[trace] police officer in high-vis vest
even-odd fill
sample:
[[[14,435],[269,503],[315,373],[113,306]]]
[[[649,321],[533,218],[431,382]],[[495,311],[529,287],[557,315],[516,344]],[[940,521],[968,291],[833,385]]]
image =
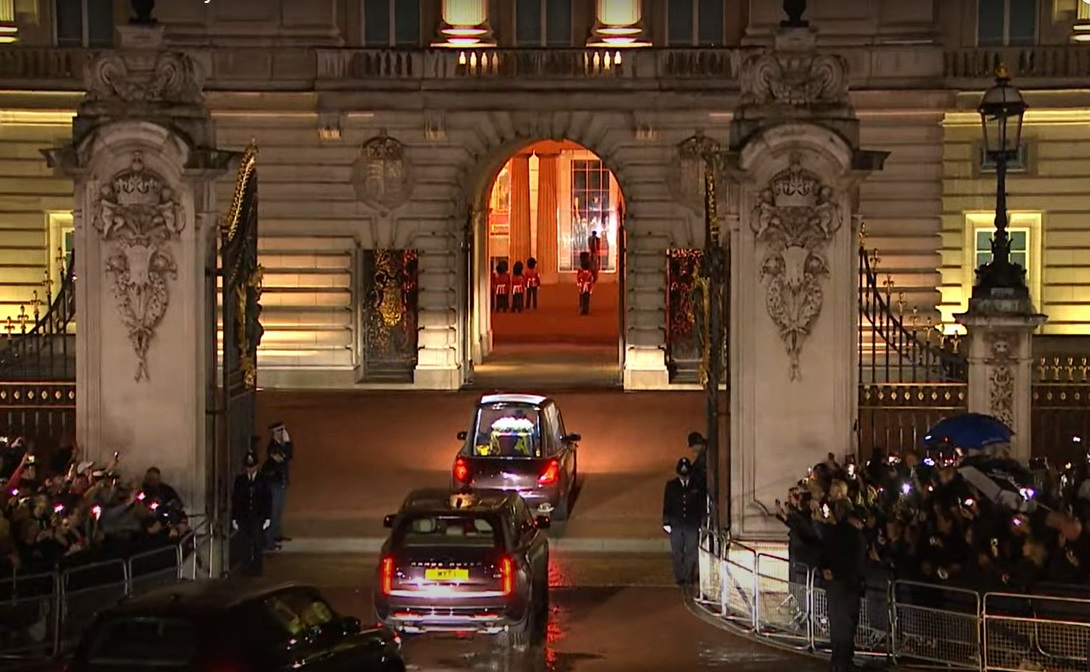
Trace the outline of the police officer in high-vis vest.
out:
[[[245,472],[236,477],[233,486],[231,505],[232,527],[241,539],[235,547],[241,549],[244,573],[253,576],[262,575],[265,546],[264,531],[271,525],[272,507],[272,498],[268,480],[258,473],[258,461],[256,453],[248,452],[244,461]]]

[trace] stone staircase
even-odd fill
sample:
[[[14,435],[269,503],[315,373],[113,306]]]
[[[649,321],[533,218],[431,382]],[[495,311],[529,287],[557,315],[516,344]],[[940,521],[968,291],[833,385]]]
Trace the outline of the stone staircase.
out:
[[[351,236],[326,236],[270,235],[259,239],[259,261],[264,268],[264,286],[261,302],[263,308],[261,319],[265,331],[259,351],[259,364],[262,369],[292,368],[299,369],[349,369],[355,366],[355,322],[353,274],[355,242]]]

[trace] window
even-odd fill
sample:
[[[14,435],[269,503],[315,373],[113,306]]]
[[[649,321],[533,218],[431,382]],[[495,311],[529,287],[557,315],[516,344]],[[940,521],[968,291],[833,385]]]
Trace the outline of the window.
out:
[[[421,43],[421,17],[419,0],[363,0],[363,38],[364,46],[380,48],[385,47],[418,47]]]
[[[284,639],[297,637],[312,632],[319,631],[325,626],[337,620],[337,614],[323,599],[314,592],[304,589],[294,589],[279,593],[265,600],[264,607],[283,631]]]
[[[51,293],[56,293],[64,279],[62,269],[70,268],[74,246],[74,226],[72,212],[51,212],[47,214],[48,224],[49,249],[47,251],[47,256],[49,279],[52,283],[50,287]]]
[[[612,175],[599,159],[571,159],[570,164],[570,226],[560,261],[561,270],[578,270],[580,266],[580,254],[597,246],[598,271],[613,271],[613,250],[616,244],[616,210]]]
[[[1029,154],[1027,145],[1023,142],[1018,148],[1016,155],[1012,158],[1008,160],[1007,167],[1008,172],[1015,173],[1023,173],[1028,171],[1029,167]],[[978,160],[979,172],[987,174],[996,172],[996,164],[993,158],[989,156],[983,143],[981,143],[978,148],[979,155]]]
[[[498,521],[492,517],[471,513],[452,513],[450,514],[423,514],[406,516],[392,536],[392,544],[395,548],[429,546],[445,546],[500,547],[504,545],[504,537],[502,528]]]
[[[55,42],[58,47],[112,47],[114,40],[113,0],[55,0],[53,7]]]
[[[544,46],[567,47],[572,45],[572,0],[515,0],[515,37],[517,46]]]
[[[1010,258],[1012,262],[1017,264],[1028,271],[1030,260],[1029,242],[1030,232],[1028,228],[1007,228],[1010,244]],[[993,237],[994,228],[978,228],[975,232],[975,268],[979,268],[992,260],[991,242]]]
[[[478,409],[475,426],[473,444],[466,446],[472,456],[481,457],[513,458],[520,457],[542,457],[541,420],[538,410],[532,406],[503,403],[498,403]]]
[[[667,21],[667,46],[722,46],[725,42],[725,3],[721,0],[668,0]]]
[[[106,621],[99,625],[91,635],[91,642],[87,655],[87,662],[94,667],[130,667],[175,669],[188,667],[197,653],[197,633],[193,623],[186,619],[158,617],[125,616]]]
[[[1036,43],[1038,6],[1037,0],[978,0],[977,46],[1026,46]]]

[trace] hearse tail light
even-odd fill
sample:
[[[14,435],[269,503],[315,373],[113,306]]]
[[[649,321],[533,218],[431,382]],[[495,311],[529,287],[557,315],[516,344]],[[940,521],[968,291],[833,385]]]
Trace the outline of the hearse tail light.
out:
[[[560,466],[559,461],[555,459],[551,459],[548,463],[543,473],[539,476],[538,483],[543,486],[555,484],[559,480]]]
[[[393,589],[394,577],[395,572],[394,557],[387,556],[382,559],[381,568],[381,592],[385,595],[390,595]]]
[[[505,597],[509,596],[513,593],[515,580],[515,574],[514,563],[511,557],[506,556],[501,559],[500,568],[502,592]]]
[[[454,480],[459,483],[467,483],[469,479],[469,468],[467,463],[463,458],[459,457],[454,464],[453,473]]]

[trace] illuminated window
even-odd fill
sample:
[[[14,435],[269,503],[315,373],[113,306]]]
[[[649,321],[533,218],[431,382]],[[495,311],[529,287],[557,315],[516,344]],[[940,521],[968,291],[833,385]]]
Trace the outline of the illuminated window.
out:
[[[567,47],[572,45],[572,0],[515,0],[515,38],[517,46],[548,46]]]
[[[493,184],[490,201],[489,220],[489,234],[505,236],[509,235],[509,224],[511,200],[510,181],[510,160],[501,170]]]
[[[1029,270],[1030,256],[1030,250],[1029,246],[1030,232],[1029,228],[1021,228],[1013,229],[1007,228],[1010,244],[1010,258],[1012,262],[1019,265],[1024,269]],[[975,268],[979,268],[992,261],[992,254],[991,245],[994,232],[994,228],[978,228],[975,232]]]
[[[1038,0],[978,0],[977,33],[977,46],[1028,46],[1036,43],[1037,32]]]
[[[363,0],[363,46],[374,47],[419,47],[421,43],[421,17],[419,0]]]
[[[112,47],[114,40],[113,0],[54,0],[53,9],[55,44],[60,47]]]
[[[562,217],[559,262],[559,271],[578,271],[581,252],[590,251],[592,234],[598,233],[599,270],[605,272],[614,271],[617,234],[617,215],[619,195],[611,173],[597,158],[571,158],[569,171],[570,183],[568,217]]]
[[[1038,212],[1016,212],[1008,214],[1009,224],[1007,229],[1010,240],[1012,262],[1019,264],[1025,271],[1025,279],[1035,305],[1041,305],[1042,264],[1043,254],[1042,214]],[[976,271],[982,264],[992,261],[991,240],[994,234],[994,212],[973,212],[966,213],[964,237],[964,268],[963,297],[970,296],[976,280]],[[963,303],[961,309],[968,305]]]
[[[725,42],[725,3],[721,0],[667,0],[668,5],[667,20],[667,46],[723,46]]]

